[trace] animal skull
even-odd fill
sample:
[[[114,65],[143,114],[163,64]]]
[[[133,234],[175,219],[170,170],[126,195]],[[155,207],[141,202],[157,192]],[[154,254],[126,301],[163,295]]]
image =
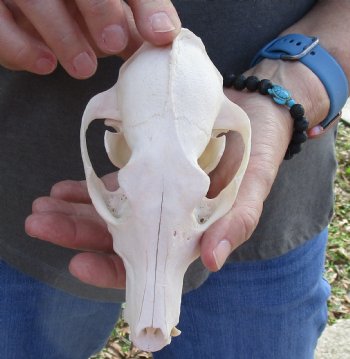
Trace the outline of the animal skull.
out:
[[[121,67],[117,85],[91,99],[83,115],[81,131],[81,148],[88,189],[93,203],[100,216],[104,219],[113,238],[114,250],[123,260],[126,271],[126,300],[125,319],[129,323],[133,342],[142,350],[157,351],[170,343],[171,337],[180,333],[175,327],[179,320],[183,278],[188,266],[200,256],[199,241],[204,231],[231,208],[247,166],[250,150],[250,126],[248,118],[241,108],[229,101],[223,93],[221,76],[207,55],[202,41],[187,29],[183,29],[171,45],[164,47],[156,47],[146,43]],[[119,188],[114,192],[108,191],[93,170],[87,151],[86,140],[86,129],[95,118],[105,118],[107,125],[113,127],[117,132],[105,131],[105,146],[111,162],[120,169],[118,175]],[[245,144],[244,155],[238,171],[230,183],[213,199],[205,198],[211,181],[207,174],[217,166],[225,147],[225,136],[217,136],[230,130],[239,131]]]

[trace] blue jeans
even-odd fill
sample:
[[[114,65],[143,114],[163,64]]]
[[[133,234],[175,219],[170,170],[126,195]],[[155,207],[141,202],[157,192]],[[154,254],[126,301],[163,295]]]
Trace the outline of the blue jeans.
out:
[[[325,229],[320,235],[281,257],[263,261],[227,264],[220,272],[212,274],[200,288],[183,296],[180,322],[178,326],[182,333],[179,337],[173,338],[172,343],[159,352],[154,353],[154,359],[191,359],[196,358],[213,359],[312,359],[317,340],[326,324],[327,318],[327,309],[326,302],[330,292],[329,284],[322,277],[324,265],[327,233]],[[15,271],[0,261],[0,283],[1,287],[0,346],[1,359],[86,359],[102,347],[112,329],[119,312],[119,304],[102,303],[81,299],[52,288]]]
[[[213,274],[200,288],[183,296],[179,328],[182,332],[181,336],[173,338],[172,343],[161,351],[154,353],[154,359],[191,359],[196,358],[213,359],[313,359],[317,340],[327,323],[327,299],[330,293],[330,286],[323,278],[326,245],[328,232],[325,230],[317,236],[303,245],[278,258],[255,262],[233,263],[224,266],[221,271]]]
[[[10,267],[0,259],[0,358],[5,359],[86,359],[103,348],[119,316],[120,305],[116,304],[93,301],[79,298],[51,287],[19,272]]]

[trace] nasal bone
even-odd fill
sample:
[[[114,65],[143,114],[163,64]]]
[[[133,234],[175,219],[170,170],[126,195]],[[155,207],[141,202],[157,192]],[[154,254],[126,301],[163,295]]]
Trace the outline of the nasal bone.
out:
[[[135,345],[138,347],[148,351],[157,351],[161,349],[166,345],[170,343],[171,339],[170,335],[166,332],[165,328],[159,328],[150,326],[142,329],[137,333],[136,337],[132,339]]]

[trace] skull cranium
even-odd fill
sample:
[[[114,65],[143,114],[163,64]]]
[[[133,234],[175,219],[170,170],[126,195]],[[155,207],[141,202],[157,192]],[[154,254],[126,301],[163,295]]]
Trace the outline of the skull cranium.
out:
[[[188,266],[200,255],[199,240],[204,231],[231,208],[234,201],[248,162],[250,151],[250,127],[248,117],[241,109],[226,98],[223,92],[221,75],[210,60],[200,39],[184,28],[171,45],[157,48],[146,42],[122,67],[116,85],[91,99],[83,115],[81,134],[81,148],[89,193],[96,210],[105,221],[112,236],[115,250],[123,260],[126,271],[126,301],[125,318],[130,326],[132,340],[139,348],[155,352],[170,343],[172,335],[180,334],[175,328],[179,320],[183,278]],[[119,168],[118,176],[119,188],[114,192],[108,191],[93,170],[87,151],[86,140],[86,129],[95,118],[105,118],[107,125],[114,128],[116,132],[106,131],[105,146],[111,162]],[[240,167],[231,182],[214,198],[210,199],[206,197],[210,182],[208,174],[217,166],[225,147],[225,136],[217,136],[230,130],[241,133],[245,148]]]

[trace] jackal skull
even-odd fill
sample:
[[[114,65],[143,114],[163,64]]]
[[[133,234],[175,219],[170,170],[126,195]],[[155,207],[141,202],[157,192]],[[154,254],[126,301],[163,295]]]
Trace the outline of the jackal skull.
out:
[[[183,278],[188,267],[200,254],[199,241],[202,234],[211,224],[225,214],[232,206],[248,162],[250,151],[250,125],[247,115],[239,107],[228,100],[223,93],[221,76],[207,55],[202,41],[187,29],[183,29],[173,43],[166,47],[155,47],[146,43],[121,67],[117,84],[107,91],[100,94],[91,99],[83,115],[81,134],[81,148],[88,189],[93,203],[100,216],[104,219],[113,238],[114,250],[123,260],[126,271],[126,301],[125,318],[130,326],[132,340],[139,348],[155,352],[171,342],[171,336],[179,334],[175,326],[179,320]],[[96,118],[106,118],[106,124],[117,132],[105,131],[105,147],[111,162],[119,168],[118,177],[119,188],[114,192],[108,191],[93,170],[86,147],[86,131],[90,123]],[[241,133],[245,148],[242,161],[235,176],[215,199],[205,198],[211,181],[207,174],[217,166],[225,148],[225,136],[217,136],[230,130]]]

